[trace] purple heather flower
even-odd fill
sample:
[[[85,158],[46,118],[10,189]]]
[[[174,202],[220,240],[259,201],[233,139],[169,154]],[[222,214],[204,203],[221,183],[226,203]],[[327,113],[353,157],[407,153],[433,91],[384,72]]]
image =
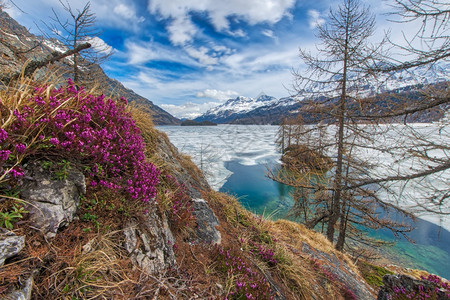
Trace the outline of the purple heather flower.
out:
[[[8,159],[11,152],[10,150],[1,150],[0,153],[0,161],[6,161]]]
[[[19,143],[19,144],[16,145],[16,151],[21,154],[23,154],[24,153],[26,149],[26,145],[24,144]]]
[[[9,171],[9,175],[10,173],[14,178],[18,178],[23,176],[24,175],[24,171],[19,167],[15,167]]]
[[[51,144],[56,146],[57,144],[58,146],[59,142],[58,138],[54,137],[53,138],[49,138],[51,139],[49,140]]]
[[[8,136],[7,132],[2,128],[0,128],[0,142],[2,142],[6,140]]]

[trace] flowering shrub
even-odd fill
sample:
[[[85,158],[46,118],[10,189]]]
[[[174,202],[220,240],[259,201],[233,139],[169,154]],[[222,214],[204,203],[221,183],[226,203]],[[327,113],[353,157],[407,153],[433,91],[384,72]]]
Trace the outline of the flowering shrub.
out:
[[[252,269],[246,261],[238,254],[229,249],[227,250],[219,246],[218,251],[218,260],[221,268],[228,276],[228,278],[232,278],[234,285],[232,291],[230,291],[226,297],[226,299],[273,299],[272,292],[264,277]]]
[[[250,240],[249,243],[251,247],[249,251],[251,253],[257,256],[263,260],[265,262],[269,264],[269,266],[273,266],[277,265],[278,262],[275,257],[275,253],[273,249],[267,246],[262,245],[254,242]]]
[[[450,299],[450,286],[448,282],[444,282],[441,278],[435,275],[430,275],[427,277],[421,277],[423,284],[419,284],[416,289],[411,291],[406,289],[402,286],[398,287],[393,287],[394,295],[390,296],[392,300],[414,299],[421,300],[430,299],[428,300],[441,299]]]
[[[3,122],[0,131],[0,182],[17,179],[24,175],[21,165],[22,159],[43,152],[63,155],[81,163],[86,166],[85,172],[89,179],[91,187],[100,186],[116,191],[124,192],[131,198],[147,203],[156,196],[156,186],[159,181],[159,170],[152,164],[145,160],[143,139],[140,131],[126,110],[126,100],[122,98],[120,104],[103,96],[95,96],[87,93],[83,88],[77,89],[69,78],[67,85],[57,89],[45,86],[37,87],[20,96],[21,100],[14,108],[12,118]],[[1,116],[7,116],[11,108],[0,102],[0,110]]]
[[[170,190],[166,190],[166,194],[170,194],[170,206],[168,211],[171,224],[173,229],[177,229],[189,227],[192,227],[195,220],[193,213],[194,209],[192,201],[187,192],[186,187],[184,184],[178,182],[176,178],[171,175],[166,175],[162,177],[167,184]]]

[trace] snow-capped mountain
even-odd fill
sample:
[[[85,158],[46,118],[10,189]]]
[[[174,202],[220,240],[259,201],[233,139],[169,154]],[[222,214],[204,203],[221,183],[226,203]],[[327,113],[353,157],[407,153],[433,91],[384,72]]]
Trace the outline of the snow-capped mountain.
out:
[[[234,99],[229,99],[223,104],[212,109],[208,110],[206,114],[215,115],[229,115],[235,113],[245,113],[260,107],[263,106],[275,104],[279,100],[274,97],[268,96],[263,93],[261,93],[256,99],[248,97],[240,96]]]
[[[317,86],[315,91],[309,90],[295,97],[286,97],[278,99],[274,97],[262,93],[256,98],[240,96],[234,99],[229,99],[225,103],[211,109],[202,115],[196,118],[195,121],[211,121],[217,123],[256,124],[278,124],[283,118],[295,115],[304,104],[303,99],[317,98],[323,96],[317,91],[326,90],[330,90],[331,85],[327,86]],[[416,68],[412,70],[391,73],[380,76],[375,80],[369,81],[358,87],[358,97],[371,97],[381,93],[405,93],[415,89],[419,86],[446,82],[450,82],[450,63],[430,67],[426,66]]]
[[[214,119],[214,122],[223,123],[227,123],[233,120],[237,119],[241,119],[246,114],[256,110],[259,108],[268,106],[270,107],[275,105],[280,101],[276,98],[262,93],[256,98],[246,97],[240,96],[234,99],[229,99],[223,104],[213,108],[209,110],[201,116],[196,118],[195,121],[202,121]]]

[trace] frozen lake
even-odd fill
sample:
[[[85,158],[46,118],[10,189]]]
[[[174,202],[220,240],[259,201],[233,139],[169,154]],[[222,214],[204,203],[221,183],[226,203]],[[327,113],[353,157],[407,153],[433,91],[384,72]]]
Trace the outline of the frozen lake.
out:
[[[172,143],[183,153],[191,156],[193,160],[204,172],[209,182],[213,188],[237,196],[241,204],[248,209],[258,214],[271,215],[276,218],[284,217],[293,203],[289,195],[289,187],[274,182],[265,176],[267,166],[279,164],[280,154],[276,149],[275,140],[278,126],[260,125],[220,125],[208,127],[161,126],[157,127],[168,135]],[[394,247],[386,249],[386,253],[393,254],[396,260],[407,266],[424,269],[449,279],[450,275],[450,217],[437,217],[423,211],[418,211],[417,206],[410,200],[424,195],[427,191],[423,189],[413,190],[408,190],[408,186],[397,184],[391,187],[400,191],[391,195],[386,195],[387,199],[405,208],[409,206],[422,218],[416,224],[418,228],[412,232],[411,236],[417,243],[413,245],[403,239],[398,240]],[[375,163],[379,174],[387,174],[393,163],[393,159],[384,153],[380,153],[367,149],[362,155],[370,157]],[[391,134],[384,139],[376,142],[393,145],[397,143],[409,143]],[[369,234],[384,240],[393,241],[394,237],[387,231],[380,230]],[[429,136],[433,132],[431,128],[421,125],[420,131]],[[436,185],[447,188],[448,174],[446,179],[441,177]],[[422,166],[416,161],[412,161],[413,166],[417,168]]]

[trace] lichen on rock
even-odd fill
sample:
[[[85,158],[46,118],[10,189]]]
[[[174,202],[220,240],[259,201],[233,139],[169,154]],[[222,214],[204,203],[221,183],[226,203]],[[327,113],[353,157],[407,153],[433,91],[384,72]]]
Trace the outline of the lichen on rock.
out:
[[[21,195],[23,199],[27,201],[28,205],[27,209],[30,213],[31,226],[41,231],[48,237],[54,237],[58,229],[62,226],[70,223],[73,219],[80,201],[80,196],[86,192],[85,177],[81,172],[75,169],[68,170],[67,178],[60,180],[55,180],[49,172],[45,170],[37,163],[32,163],[27,166],[27,172],[28,176],[24,179]]]

